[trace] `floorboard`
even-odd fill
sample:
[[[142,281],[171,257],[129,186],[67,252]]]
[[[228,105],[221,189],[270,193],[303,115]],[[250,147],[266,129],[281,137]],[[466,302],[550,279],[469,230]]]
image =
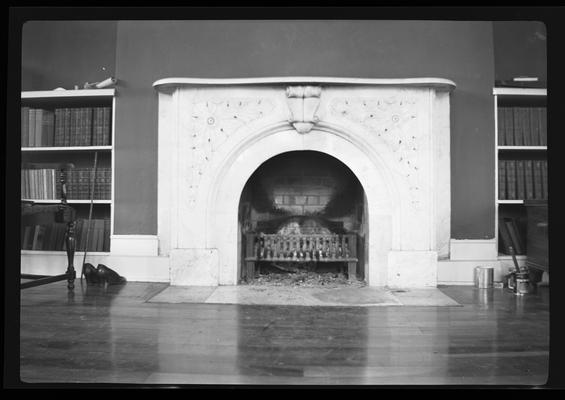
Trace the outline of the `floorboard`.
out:
[[[103,288],[77,285],[73,296],[68,296],[64,281],[21,291],[20,336],[20,377],[24,383],[186,384],[327,385],[542,385],[547,381],[549,353],[549,288],[540,288],[536,294],[517,296],[503,289],[480,289],[470,286],[446,286],[441,291],[459,303],[460,307],[395,306],[391,307],[327,307],[152,303],[147,301],[166,288],[165,284],[129,282],[125,285]]]

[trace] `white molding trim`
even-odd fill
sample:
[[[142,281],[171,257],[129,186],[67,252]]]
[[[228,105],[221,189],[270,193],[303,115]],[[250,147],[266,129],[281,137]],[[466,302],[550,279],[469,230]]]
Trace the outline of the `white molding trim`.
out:
[[[158,235],[111,235],[111,255],[118,255],[141,256],[158,256]]]
[[[335,84],[366,85],[397,85],[421,87],[434,87],[438,89],[451,90],[455,89],[456,84],[449,79],[428,77],[420,78],[392,79],[360,78],[332,77],[314,77],[304,76],[302,77],[276,77],[213,79],[209,78],[183,78],[179,77],[165,78],[158,80],[153,83],[153,87],[157,88],[161,87],[185,85],[239,85],[262,84],[292,84],[296,83],[300,84],[307,83],[320,84],[318,83]]]
[[[170,279],[169,257],[143,256],[118,256],[110,254],[97,254],[87,253],[85,261],[94,265],[103,264],[107,266],[126,278],[129,282],[133,281],[144,282],[164,282],[168,283]],[[50,253],[40,252],[42,254],[35,254],[25,253],[20,256],[21,268],[21,273],[41,275],[57,275],[65,273],[67,266],[67,257],[65,252],[54,252]],[[77,280],[80,279],[82,264],[83,252],[76,252],[74,259],[74,267],[76,271]],[[80,283],[75,282],[75,287]]]
[[[496,261],[498,256],[496,241],[496,239],[463,240],[451,239],[450,242],[450,260],[453,261],[478,260],[491,260]]]
[[[463,261],[441,260],[437,264],[437,283],[444,285],[474,285],[474,270],[477,266],[490,267],[494,267],[494,281],[501,281],[503,275],[507,273],[507,270],[502,268],[502,266],[500,262],[496,260],[469,260]]]

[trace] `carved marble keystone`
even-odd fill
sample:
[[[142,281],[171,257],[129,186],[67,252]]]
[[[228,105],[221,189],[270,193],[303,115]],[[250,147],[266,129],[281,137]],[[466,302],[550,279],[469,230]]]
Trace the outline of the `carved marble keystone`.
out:
[[[308,133],[319,120],[318,116],[315,115],[320,103],[321,87],[315,86],[289,86],[286,91],[287,97],[287,101],[290,112],[290,116],[289,121],[298,133],[303,134]]]

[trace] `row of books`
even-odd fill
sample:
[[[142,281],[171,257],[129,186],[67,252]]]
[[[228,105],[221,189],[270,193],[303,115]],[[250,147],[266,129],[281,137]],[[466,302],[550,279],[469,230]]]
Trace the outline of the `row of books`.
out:
[[[62,251],[66,250],[65,234],[68,225],[64,223],[54,223],[47,225],[30,225],[22,226],[21,239],[21,250],[41,250]],[[75,251],[85,251],[88,239],[88,251],[110,252],[110,219],[104,219],[91,219],[93,220],[81,219],[77,220],[75,226]]]
[[[21,197],[25,199],[61,199],[61,186],[59,178],[59,171],[52,169],[22,169],[21,174]],[[67,171],[66,176],[66,183],[67,199],[90,199],[91,195],[91,184],[93,168],[74,168]],[[96,170],[94,178],[94,188],[93,199],[111,199],[111,168],[107,167],[101,167]]]
[[[546,107],[498,107],[498,145],[503,146],[547,146],[547,114]]]
[[[22,169],[21,174],[21,197],[25,199],[57,199],[61,197],[60,178],[60,172],[55,169]]]
[[[526,248],[524,239],[521,234],[516,221],[514,218],[503,217],[500,221],[499,226],[500,241],[499,242],[499,251],[507,255],[511,255],[510,247],[511,245],[515,255],[520,255],[526,254]]]
[[[548,187],[547,160],[499,160],[498,172],[499,174],[499,182],[498,186],[499,190],[498,197],[501,200],[544,200],[548,198]]]
[[[58,108],[54,110],[26,107],[21,107],[21,147],[40,147],[97,146],[110,145],[110,135],[111,107]]]

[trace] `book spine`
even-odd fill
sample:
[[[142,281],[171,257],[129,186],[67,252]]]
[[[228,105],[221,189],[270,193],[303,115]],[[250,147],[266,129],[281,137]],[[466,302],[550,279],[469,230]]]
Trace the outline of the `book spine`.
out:
[[[77,108],[77,146],[82,146],[84,142],[85,129],[84,128],[84,108]]]
[[[540,160],[534,160],[533,162],[534,174],[534,193],[535,199],[543,199],[542,182],[542,161]]]
[[[112,169],[110,168],[108,168],[106,172],[107,174],[107,180],[106,191],[107,189],[106,199],[112,200]]]
[[[54,223],[53,223],[46,226],[45,238],[44,245],[44,250],[53,250],[53,244],[52,246],[53,240],[53,235],[54,237],[56,227],[55,227]]]
[[[93,198],[96,199],[100,199],[100,177],[102,172],[102,168],[97,168],[96,172],[95,170],[94,183]]]
[[[58,250],[62,250],[65,251],[66,249],[66,238],[65,236],[66,232],[66,228],[65,224],[61,224],[58,226],[60,226],[58,238]]]
[[[67,107],[65,109],[64,107],[63,118],[63,122],[64,142],[64,146],[67,147],[71,146],[71,109]]]
[[[35,225],[34,228],[33,240],[32,241],[31,250],[37,250],[37,241],[39,233],[39,225]]]
[[[31,244],[30,244],[32,236],[31,231],[32,233],[32,226],[28,225],[24,227],[24,236],[22,245],[22,249],[24,250],[28,250],[31,248]]]
[[[543,199],[546,200],[548,199],[548,185],[547,164],[547,160],[543,160],[542,163],[542,185]]]
[[[74,177],[76,174],[76,168],[72,168],[74,169],[70,169],[67,173],[66,180],[66,189],[67,199],[75,199],[74,194]]]
[[[36,146],[43,147],[45,142],[44,137],[43,131],[43,127],[42,122],[43,124],[43,118],[44,110],[42,109],[37,109],[35,115],[35,142]]]
[[[504,160],[499,160],[498,173],[499,171],[498,182],[498,196],[499,200],[503,200],[507,198],[506,191],[506,161]]]
[[[520,235],[516,224],[513,218],[505,218],[504,221],[508,231],[516,254],[524,254],[524,249]]]
[[[546,107],[541,107],[539,108],[540,130],[540,145],[543,146],[547,146],[547,111]]]
[[[539,146],[539,112],[537,107],[532,107],[528,110],[530,111],[530,116],[529,145],[535,146]]]
[[[514,117],[513,108],[509,107],[505,107],[504,109],[505,119],[505,144],[506,146],[510,146],[514,145]]]
[[[29,192],[29,170],[25,169],[26,170],[22,170],[23,183],[22,194],[22,198],[27,199],[31,198],[30,197]]]
[[[34,171],[35,170],[31,169],[29,171],[29,193],[30,199],[34,199],[35,191],[35,177]]]
[[[105,252],[109,252],[110,250],[110,234],[111,228],[110,223],[110,219],[106,218],[104,220],[104,230],[103,251]]]
[[[507,198],[511,200],[516,200],[516,164],[515,160],[506,160],[507,188]]]
[[[98,219],[97,222],[97,242],[96,251],[100,252],[104,251],[104,219]]]
[[[517,146],[522,146],[523,144],[523,108],[521,107],[515,107],[514,110],[514,145]]]
[[[521,200],[525,199],[525,178],[524,161],[522,160],[516,160],[516,181],[517,199],[521,199]]]
[[[21,170],[21,174],[20,175],[21,179],[20,186],[20,198],[25,199],[25,170]]]
[[[78,109],[76,108],[71,108],[70,111],[70,127],[69,131],[70,135],[70,146],[76,146],[77,144],[78,132],[78,123],[77,119],[78,113]]]
[[[62,109],[58,108],[54,110],[54,138],[53,145],[57,147],[62,146],[64,142],[63,143],[62,136],[62,125],[61,110]]]
[[[526,145],[526,141],[529,141],[530,129],[530,109],[526,107],[522,107],[521,110],[521,120],[522,130],[521,145]]]
[[[40,225],[37,241],[37,250],[44,250],[46,239],[47,226],[43,225]]]
[[[109,107],[104,107],[103,110],[103,127],[102,132],[103,136],[102,141],[102,145],[110,145],[110,141],[111,119],[111,108]]]
[[[84,107],[79,109],[79,114],[80,136],[80,146],[84,146],[87,145],[87,139],[86,118],[86,107],[85,109]]]
[[[52,111],[48,110],[43,110],[42,127],[42,135],[43,145],[49,147],[53,147],[54,137],[54,124],[53,126],[54,119],[54,115]]]
[[[51,198],[48,196],[48,172],[50,172],[46,169],[42,169],[42,186],[43,190],[42,197],[43,199],[47,199]]]
[[[502,107],[498,107],[497,110],[497,143],[500,147],[505,145],[505,119],[504,110]]]
[[[102,108],[100,107],[96,107],[95,110],[94,123],[94,127],[93,144],[98,146],[103,144],[102,143],[102,131],[101,133],[102,125]]]
[[[533,177],[533,164],[532,160],[525,160],[524,167],[525,165],[525,176],[526,196],[526,200],[531,200],[535,199]]]
[[[92,145],[93,129],[93,109],[92,107],[88,107],[85,112],[85,116],[86,120],[85,122],[86,136],[85,145],[88,146]]]
[[[36,111],[34,108],[30,108],[29,111],[28,125],[29,127],[28,131],[29,143],[28,145],[31,147],[35,147],[36,146],[35,141],[35,115]]]
[[[24,147],[28,147],[29,145],[29,107],[21,107],[21,146]]]

